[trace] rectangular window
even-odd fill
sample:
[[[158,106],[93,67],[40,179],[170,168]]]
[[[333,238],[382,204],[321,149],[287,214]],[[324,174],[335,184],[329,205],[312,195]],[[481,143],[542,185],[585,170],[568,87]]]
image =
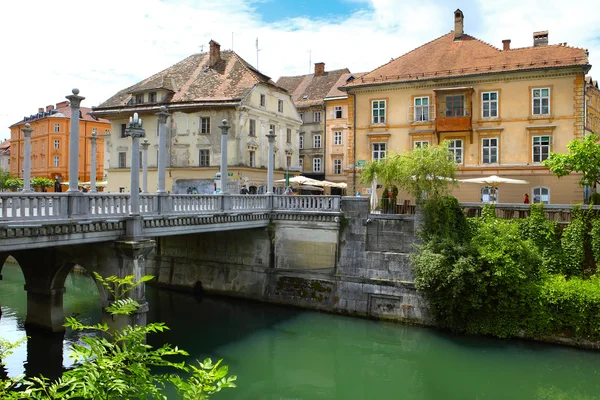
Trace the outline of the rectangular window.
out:
[[[148,95],[148,99],[149,103],[155,103],[156,101],[156,92],[150,92]]]
[[[274,124],[270,124],[270,128],[269,126],[270,133],[275,134],[276,134],[276,126]]]
[[[255,151],[251,151],[253,150],[249,151],[249,167],[255,167]]]
[[[334,131],[334,145],[342,145],[342,132],[340,131]]]
[[[41,151],[43,152],[45,149],[45,144],[43,141],[41,144]]]
[[[252,119],[250,119],[249,122],[249,136],[255,137],[256,135],[256,120]]]
[[[334,169],[333,173],[336,174],[341,174],[342,166],[342,160],[336,159],[333,164],[334,164]]]
[[[539,163],[547,159],[549,155],[550,149],[550,136],[535,136],[531,139],[533,139],[533,162]]]
[[[262,94],[260,94],[260,106],[262,107],[266,107],[266,95]]]
[[[532,91],[532,115],[546,115],[550,113],[550,88],[533,88]]]
[[[494,118],[498,117],[498,92],[482,92],[482,118]]]
[[[303,169],[303,158],[299,158],[299,163],[300,171],[304,170]]]
[[[466,115],[465,110],[465,95],[448,95],[445,97],[446,107],[446,117],[461,117]]]
[[[304,137],[305,136],[301,135],[299,137],[299,148],[302,149],[304,148]]]
[[[293,131],[289,128],[287,128],[286,133],[286,143],[291,144],[292,132]]]
[[[498,163],[498,138],[483,138],[482,141],[482,148],[483,164],[491,164]]]
[[[126,168],[126,152],[119,152],[118,155],[118,168]]]
[[[60,160],[59,156],[54,156],[54,167],[59,167],[59,160]]]
[[[54,124],[54,132],[60,132],[60,124]]]
[[[283,113],[283,100],[278,100],[278,112]]]
[[[203,167],[207,167],[210,166],[210,153],[208,149],[203,149],[199,150],[199,166]]]
[[[97,135],[97,128],[93,128],[92,130],[92,134],[95,135]]]
[[[450,140],[449,143],[449,151],[452,153],[454,161],[459,164],[462,164],[463,160],[463,140],[461,139],[457,139],[455,140]]]
[[[60,144],[59,140],[54,140],[54,149],[59,149]]]
[[[423,140],[419,141],[415,141],[414,144],[414,148],[424,148],[429,146],[429,141],[427,140]]]
[[[123,138],[127,137],[126,134],[126,124],[121,124],[121,128],[120,137]]]
[[[313,158],[313,172],[321,172],[321,158]]]
[[[203,134],[210,134],[210,118],[208,117],[201,117],[200,120],[200,133]]]
[[[139,94],[135,96],[135,103],[138,104],[142,104],[144,101],[144,96],[143,94]]]
[[[314,135],[313,140],[313,148],[321,148],[321,135]]]
[[[321,112],[319,111],[315,111],[313,114],[313,121],[316,122],[321,122]]]
[[[291,167],[291,163],[292,159],[291,156],[286,156],[286,164],[287,168],[290,168]]]
[[[415,97],[414,100],[414,121],[420,122],[425,121],[429,121],[429,97]]]
[[[110,129],[105,129],[105,135],[110,135]]]
[[[335,106],[334,109],[334,118],[337,119],[341,119],[342,117],[342,106]]]
[[[549,192],[550,192],[549,188],[545,187],[537,187],[533,189],[533,203],[541,203],[548,204],[550,203]]]
[[[386,106],[386,101],[384,100],[375,100],[373,101],[372,102],[372,123],[375,124],[384,124],[385,122]]]
[[[45,168],[46,167],[45,162],[45,157],[42,156],[41,159],[40,167],[43,168]],[[10,164],[10,160],[8,160],[8,164]]]
[[[373,143],[372,146],[372,161],[384,159],[386,156],[386,143]]]

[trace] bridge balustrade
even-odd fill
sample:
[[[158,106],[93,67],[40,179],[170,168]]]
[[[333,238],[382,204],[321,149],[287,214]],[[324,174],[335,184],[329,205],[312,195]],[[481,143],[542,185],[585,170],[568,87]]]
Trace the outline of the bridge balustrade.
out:
[[[323,211],[340,212],[340,196],[304,195],[300,196],[292,195],[277,195],[273,197],[273,210],[294,210],[301,211],[305,210],[316,211]]]
[[[171,212],[176,213],[188,213],[193,214],[198,213],[217,212],[222,209],[222,196],[216,195],[172,195],[169,196],[171,200]]]
[[[130,207],[129,194],[127,193],[90,193],[85,195],[85,197],[89,202],[89,213],[93,215],[112,216],[121,216],[128,215]]]
[[[0,193],[0,219],[36,219],[40,218],[47,219],[51,219],[66,218],[68,210],[67,198],[64,194],[54,193]]]
[[[230,195],[231,205],[231,210],[268,210],[268,198],[263,195]]]

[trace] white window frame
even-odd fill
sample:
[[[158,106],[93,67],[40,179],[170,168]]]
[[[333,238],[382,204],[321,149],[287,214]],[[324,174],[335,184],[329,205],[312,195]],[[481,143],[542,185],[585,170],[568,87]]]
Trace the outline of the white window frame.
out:
[[[254,119],[250,119],[249,122],[249,131],[248,135],[252,137],[256,137],[256,120]]]
[[[303,149],[304,147],[304,135],[299,135],[299,149]]]
[[[548,187],[542,186],[538,186],[533,188],[532,189],[531,195],[532,203],[539,203],[550,204],[550,188]],[[547,193],[546,195],[542,194],[545,190]],[[544,201],[543,197],[546,196],[547,197]],[[538,195],[535,191],[539,191]],[[538,196],[540,197],[535,197]]]
[[[54,140],[54,149],[59,149],[60,147],[60,141],[58,140]]]
[[[313,122],[321,122],[321,112],[319,111],[314,111],[313,114]]]
[[[287,144],[291,144],[292,140],[292,130],[291,128],[287,128],[286,131],[286,142]]]
[[[343,144],[342,137],[342,131],[334,131],[333,139],[334,145],[341,145]]]
[[[486,119],[493,118],[498,118],[499,91],[491,91],[487,92],[481,92],[481,112],[482,118]],[[485,104],[489,105],[488,106],[488,116],[485,115]],[[492,115],[492,104],[495,104],[495,115]],[[491,99],[492,94],[496,94],[495,99]],[[483,96],[488,95],[488,100],[485,100]]]
[[[322,148],[322,138],[320,134],[318,135],[314,135],[313,138],[313,148]]]
[[[54,167],[59,167],[60,165],[60,157],[58,156],[54,156]]]
[[[540,163],[549,157],[550,151],[551,151],[552,137],[551,135],[537,135],[532,137],[532,161],[535,163]],[[539,147],[538,160],[536,160],[536,155],[534,150]],[[544,138],[548,138],[547,144],[542,144],[541,139]],[[545,158],[543,158],[543,150],[545,146],[547,149]],[[535,142],[536,138],[540,138],[540,143],[536,144]]]
[[[481,161],[482,159],[482,164],[498,164],[499,158],[499,141],[497,137],[493,138],[482,138],[481,145],[482,156]],[[492,163],[491,153],[495,148],[495,154],[496,160]],[[485,161],[485,150],[488,149],[488,162]],[[492,144],[492,141],[495,141],[495,145]],[[487,140],[487,145],[485,144]]]
[[[549,115],[551,112],[551,106],[550,102],[551,92],[551,88],[547,87],[542,87],[538,88],[533,88],[531,93],[532,99],[532,115]],[[543,107],[542,103],[545,98],[547,101],[547,111],[545,114],[543,111]],[[535,111],[536,105],[536,100],[540,101],[539,102],[539,111],[537,114]],[[547,90],[548,92],[547,96],[543,96],[543,90]],[[540,91],[539,96],[535,96],[535,91]]]
[[[491,190],[492,190],[492,186],[485,186],[480,190],[481,196],[481,201],[482,203],[491,204],[497,204],[498,202],[499,192],[499,188],[498,187],[494,187],[493,197]],[[485,199],[484,196],[488,196]]]
[[[127,168],[127,153],[125,152],[118,152],[118,160],[117,158],[118,164],[118,168]],[[123,163],[121,163],[121,154],[124,154],[123,161]]]
[[[322,160],[320,157],[316,157],[312,159],[313,161],[313,172],[321,172],[322,170]]]
[[[430,145],[430,141],[428,140],[416,140],[418,141],[414,141],[413,147],[414,149],[419,148],[429,147]]]
[[[372,124],[385,124],[386,120],[386,111],[387,101],[385,100],[372,100],[371,103],[371,110]],[[383,116],[378,114],[382,113],[381,112],[382,109],[383,113]],[[375,115],[375,111],[378,111],[377,116]]]
[[[283,100],[278,100],[278,111],[279,113],[283,113]]]
[[[343,111],[342,106],[334,106],[334,117],[335,119],[339,119],[343,118]]]
[[[207,135],[211,133],[211,121],[210,117],[199,117],[199,133],[202,134]]]
[[[340,159],[334,159],[333,162],[333,174],[338,175],[340,175],[342,170],[342,160]]]
[[[208,149],[199,149],[198,154],[199,157],[198,164],[201,167],[206,167],[210,166],[210,150]],[[204,163],[202,162],[205,161]]]
[[[372,156],[372,161],[384,159],[386,158],[387,150],[387,143],[385,142],[375,142],[371,144]]]
[[[454,161],[458,164],[462,164],[464,160],[463,155],[464,157],[464,140],[462,139],[451,139],[453,140],[449,140],[449,150],[453,155]],[[457,142],[460,142],[460,146],[457,145]],[[457,157],[457,152],[459,156],[457,160]],[[457,150],[461,151],[458,153]]]
[[[429,118],[430,110],[430,96],[421,96],[419,97],[415,97],[413,101],[414,111],[414,122],[427,122],[431,119]],[[427,104],[422,104],[425,99]],[[420,104],[416,105],[419,100]]]
[[[249,167],[253,167],[252,168],[256,166],[256,152],[253,150],[249,150]]]
[[[260,94],[260,107],[261,107],[265,108],[266,106],[266,95],[264,94]]]
[[[92,134],[98,135],[97,134],[97,128],[92,128]]]
[[[60,132],[60,124],[56,123],[58,124],[54,124],[54,132]]]

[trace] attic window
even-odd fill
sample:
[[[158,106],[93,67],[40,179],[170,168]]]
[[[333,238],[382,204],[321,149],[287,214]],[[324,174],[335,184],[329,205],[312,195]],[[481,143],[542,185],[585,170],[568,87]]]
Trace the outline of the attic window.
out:
[[[356,78],[352,75],[350,75],[346,80],[346,82],[349,82],[355,79]]]
[[[308,97],[308,95],[304,95],[303,98],[303,99],[307,99]]]
[[[135,103],[138,104],[142,104],[144,102],[144,98],[143,94],[139,94],[135,96]]]
[[[151,103],[155,103],[156,101],[156,92],[150,92],[148,96],[148,102]]]

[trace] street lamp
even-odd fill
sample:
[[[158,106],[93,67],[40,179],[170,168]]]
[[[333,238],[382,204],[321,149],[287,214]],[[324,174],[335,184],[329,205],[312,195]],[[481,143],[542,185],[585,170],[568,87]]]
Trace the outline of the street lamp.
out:
[[[140,215],[139,176],[140,152],[140,138],[145,137],[145,132],[142,128],[142,119],[138,117],[138,113],[134,113],[134,115],[129,118],[129,126],[125,131],[126,136],[131,136],[132,140],[131,168],[130,187],[130,215]]]

